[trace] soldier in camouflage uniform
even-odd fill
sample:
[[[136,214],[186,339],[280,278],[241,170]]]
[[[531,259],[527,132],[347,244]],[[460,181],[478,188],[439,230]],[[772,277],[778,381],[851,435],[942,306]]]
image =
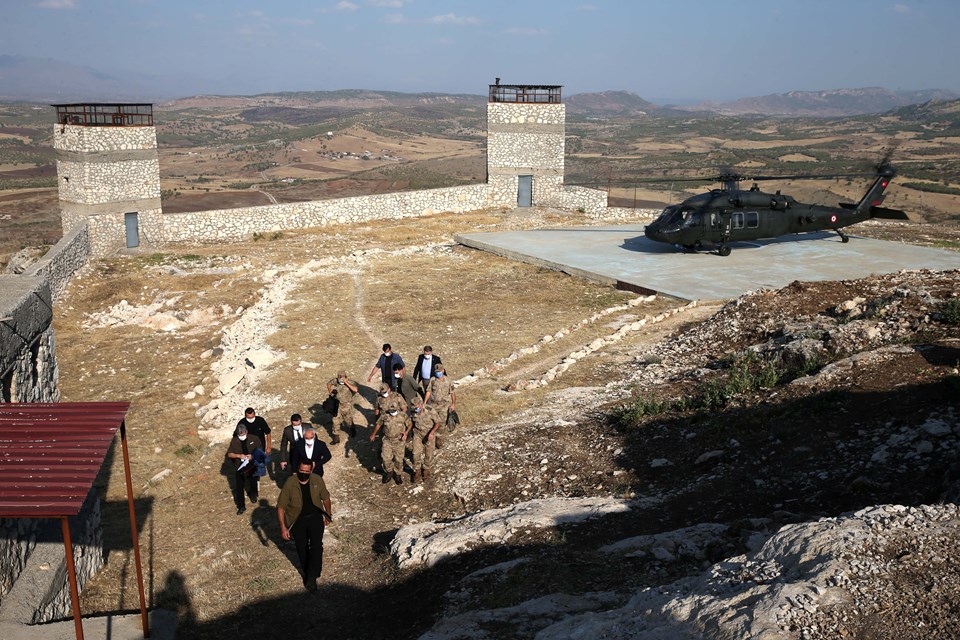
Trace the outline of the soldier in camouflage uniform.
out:
[[[437,415],[432,409],[424,407],[419,397],[414,402],[414,406],[412,410],[413,432],[410,437],[412,443],[414,476],[412,482],[419,482],[421,478],[425,481],[429,480],[436,448],[436,433],[442,424]]]
[[[406,413],[408,409],[407,403],[401,394],[392,390],[386,383],[381,385],[379,395],[375,407],[374,415],[378,425],[383,419],[384,413],[394,406],[402,413]]]
[[[402,484],[401,474],[403,469],[403,463],[407,433],[410,429],[410,422],[408,416],[396,404],[392,404],[385,408],[370,437],[370,442],[374,441],[378,432],[383,428],[383,436],[381,442],[381,458],[383,469],[383,477],[382,481],[385,485],[392,478],[397,485]]]
[[[331,433],[332,443],[336,445],[339,441],[339,431],[348,429],[351,437],[356,437],[357,433],[353,420],[354,414],[354,399],[359,389],[356,382],[348,377],[346,371],[340,370],[335,378],[330,380],[327,384],[328,395],[335,393],[339,403],[337,414],[332,418]]]
[[[439,421],[445,425],[448,413],[455,410],[456,396],[453,383],[446,375],[444,364],[437,364],[435,377],[431,380],[424,398],[424,405],[435,412]],[[436,440],[437,449],[441,448],[442,443],[441,436],[437,433]]]

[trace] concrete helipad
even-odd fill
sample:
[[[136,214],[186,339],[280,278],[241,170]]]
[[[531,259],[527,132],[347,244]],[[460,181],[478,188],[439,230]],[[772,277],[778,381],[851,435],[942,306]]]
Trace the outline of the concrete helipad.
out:
[[[730,299],[757,288],[780,288],[794,281],[844,280],[908,269],[960,269],[960,253],[853,236],[846,244],[834,233],[825,232],[785,236],[778,239],[733,243],[731,256],[721,257],[715,252],[685,253],[672,246],[647,240],[643,234],[644,224],[616,226],[542,229],[523,231],[461,234],[454,237],[461,244],[625,289],[654,292],[689,300]]]

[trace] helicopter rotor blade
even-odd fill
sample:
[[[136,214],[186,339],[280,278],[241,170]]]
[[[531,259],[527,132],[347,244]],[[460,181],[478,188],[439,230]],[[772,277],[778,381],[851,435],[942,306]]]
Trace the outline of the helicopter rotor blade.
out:
[[[782,180],[806,180],[843,178],[862,177],[872,177],[876,175],[875,171],[874,173],[851,173],[829,174],[807,174],[793,175],[771,176],[742,176],[741,179],[745,181],[759,181]]]
[[[890,162],[900,142],[899,140],[894,138],[890,140],[889,146],[883,150],[883,154],[878,162],[873,167],[878,173],[891,166]]]
[[[883,158],[874,168],[873,172],[860,172],[825,174],[763,175],[753,175],[737,173],[730,168],[726,168],[718,175],[695,177],[689,176],[665,177],[640,177],[631,179],[617,180],[606,179],[588,183],[566,183],[572,186],[593,186],[601,184],[635,186],[639,184],[658,184],[692,182],[703,183],[718,182],[722,183],[752,181],[829,180],[839,178],[851,178],[876,177],[881,171],[891,168],[890,161],[895,145],[885,151]]]

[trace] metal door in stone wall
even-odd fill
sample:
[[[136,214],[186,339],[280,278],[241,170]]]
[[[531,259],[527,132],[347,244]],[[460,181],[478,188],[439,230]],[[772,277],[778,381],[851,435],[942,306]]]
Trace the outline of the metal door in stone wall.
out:
[[[134,248],[139,246],[138,212],[133,212],[131,213],[125,213],[124,217],[126,237],[126,248]]]
[[[520,175],[518,178],[518,196],[517,207],[528,207],[532,206],[532,175]]]

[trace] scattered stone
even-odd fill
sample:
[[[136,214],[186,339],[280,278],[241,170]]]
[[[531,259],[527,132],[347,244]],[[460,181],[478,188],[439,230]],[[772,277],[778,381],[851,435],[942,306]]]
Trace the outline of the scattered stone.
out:
[[[712,460],[714,460],[723,456],[725,452],[722,450],[713,450],[705,453],[699,456],[696,460],[694,464],[697,465],[703,464]]]
[[[160,482],[172,474],[172,469],[167,468],[156,474],[150,478],[149,483],[152,484],[156,484]]]
[[[219,383],[219,389],[222,395],[226,395],[244,379],[246,373],[243,369],[230,371],[221,377]]]

